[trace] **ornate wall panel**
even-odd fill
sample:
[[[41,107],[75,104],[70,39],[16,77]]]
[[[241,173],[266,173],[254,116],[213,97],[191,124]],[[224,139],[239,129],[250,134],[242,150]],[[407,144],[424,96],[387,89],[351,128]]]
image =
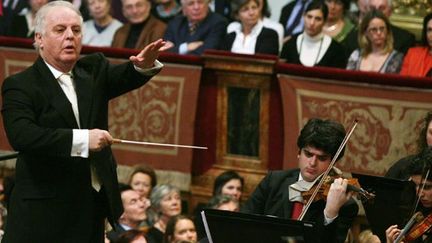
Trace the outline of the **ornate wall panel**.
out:
[[[296,158],[298,151],[296,144],[296,140],[300,130],[309,118],[316,117],[333,119],[342,123],[345,127],[349,127],[356,118],[358,121],[358,125],[347,145],[345,155],[337,165],[343,170],[349,172],[356,172],[379,175],[383,175],[392,164],[402,157],[415,152],[417,139],[422,120],[426,112],[432,109],[432,98],[430,89],[422,91],[405,88],[388,87],[375,85],[362,85],[345,82],[338,82],[330,80],[308,79],[303,77],[280,75],[279,78],[283,100],[285,145],[284,143],[284,167],[291,167],[296,166]]]

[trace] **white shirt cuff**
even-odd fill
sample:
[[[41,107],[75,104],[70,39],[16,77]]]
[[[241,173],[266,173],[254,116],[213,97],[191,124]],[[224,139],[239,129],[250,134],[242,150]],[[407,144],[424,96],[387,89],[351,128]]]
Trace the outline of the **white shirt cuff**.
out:
[[[73,157],[77,157],[88,158],[89,156],[89,130],[85,129],[73,129],[73,139],[72,143],[71,156]]]
[[[153,67],[144,69],[134,65],[135,70],[142,74],[142,75],[151,76],[155,75],[164,65],[160,62],[157,60],[155,60],[154,65]]]
[[[188,51],[187,46],[188,45],[186,41],[185,43],[180,44],[179,49],[179,54],[187,54]]]
[[[332,218],[328,218],[326,215],[325,210],[324,211],[324,225],[326,226],[332,223],[338,216],[337,214],[336,216]]]

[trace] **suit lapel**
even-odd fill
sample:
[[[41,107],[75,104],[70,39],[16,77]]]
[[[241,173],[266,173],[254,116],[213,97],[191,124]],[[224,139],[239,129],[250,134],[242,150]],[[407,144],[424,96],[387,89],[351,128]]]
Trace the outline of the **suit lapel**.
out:
[[[47,93],[47,97],[51,97],[50,101],[50,105],[54,107],[64,120],[68,127],[74,128],[78,128],[71,104],[61,88],[58,82],[54,77],[52,73],[41,57],[39,57],[35,64],[36,69],[40,72],[41,76],[39,78],[39,84],[43,87],[41,87],[43,91]]]
[[[92,97],[92,92],[91,94],[92,86],[91,88],[92,82],[91,83],[92,78],[91,75],[83,68],[76,66],[73,71],[75,86],[75,90],[77,95],[79,114],[80,118],[81,128],[89,128],[89,120],[91,111]]]
[[[299,172],[299,170],[295,170],[291,176],[287,178],[283,184],[283,202],[285,202],[283,205],[284,209],[284,213],[286,218],[290,218],[293,204],[289,199],[289,186],[294,183],[298,180]]]

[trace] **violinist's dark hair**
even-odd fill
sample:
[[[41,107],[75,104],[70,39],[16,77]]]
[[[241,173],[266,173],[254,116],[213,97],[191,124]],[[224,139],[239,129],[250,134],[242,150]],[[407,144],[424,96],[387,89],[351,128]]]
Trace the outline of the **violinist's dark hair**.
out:
[[[335,121],[331,120],[324,120],[316,118],[311,118],[306,124],[301,131],[299,136],[297,140],[297,144],[300,154],[300,150],[308,146],[314,147],[314,148],[322,150],[327,154],[331,155],[332,159],[336,153],[346,134],[344,127],[339,123]],[[344,153],[344,148],[339,155],[338,159],[342,158]]]
[[[429,147],[427,143],[427,133],[428,127],[432,120],[432,111],[431,111],[427,113],[424,119],[424,123],[421,129],[418,140],[418,152],[420,152]]]
[[[408,173],[410,176],[415,175],[423,175],[428,168],[431,168],[432,162],[432,148],[427,147],[419,153],[414,156],[411,160],[410,164],[408,166]],[[430,173],[427,179],[432,181],[432,173]]]
[[[222,194],[222,189],[224,185],[228,182],[233,179],[237,179],[241,181],[240,182],[243,190],[244,184],[244,178],[240,176],[237,172],[232,170],[228,170],[220,174],[220,175],[216,177],[214,184],[213,192],[213,196],[220,195]]]

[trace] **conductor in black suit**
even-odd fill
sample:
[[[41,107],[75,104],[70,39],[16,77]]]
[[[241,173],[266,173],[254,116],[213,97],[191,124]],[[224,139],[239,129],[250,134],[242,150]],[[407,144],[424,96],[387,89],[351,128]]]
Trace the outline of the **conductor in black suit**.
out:
[[[304,200],[301,191],[306,191],[316,183],[316,179],[326,171],[345,135],[345,130],[341,124],[331,120],[311,119],[307,123],[302,130],[297,141],[298,151],[298,164],[299,168],[285,171],[274,171],[269,173],[260,183],[249,199],[241,210],[242,212],[267,215],[271,215],[283,218],[287,218],[298,219],[298,216],[302,209]],[[331,185],[326,200],[319,200],[311,204],[310,208],[307,210],[303,220],[308,221],[315,222],[316,238],[325,243],[340,242],[344,242],[348,231],[358,211],[358,206],[351,197],[352,193],[347,191],[347,179],[337,178]],[[342,152],[339,158],[343,156]]]
[[[53,1],[41,8],[37,13],[36,20],[34,44],[39,53],[39,57],[31,67],[19,73],[6,78],[2,87],[3,106],[2,111],[4,125],[8,139],[13,148],[19,152],[16,165],[16,183],[11,195],[5,233],[3,241],[11,243],[38,242],[80,242],[98,243],[104,240],[104,224],[106,217],[113,227],[117,227],[117,221],[122,212],[122,205],[119,193],[115,162],[110,146],[114,140],[108,131],[108,104],[109,100],[143,85],[164,66],[156,60],[159,52],[169,47],[163,40],[155,41],[144,48],[138,55],[129,57],[130,62],[119,65],[111,65],[102,54],[91,54],[80,59],[83,20],[79,11],[75,9],[71,3],[64,1]]]

